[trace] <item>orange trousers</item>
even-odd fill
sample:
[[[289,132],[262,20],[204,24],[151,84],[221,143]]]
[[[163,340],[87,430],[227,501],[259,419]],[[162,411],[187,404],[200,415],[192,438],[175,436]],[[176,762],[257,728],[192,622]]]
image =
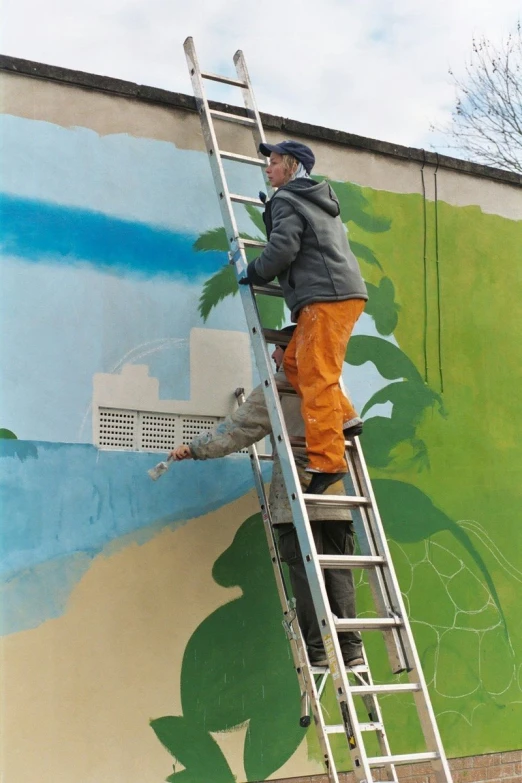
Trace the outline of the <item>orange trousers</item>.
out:
[[[355,409],[343,392],[339,383],[348,342],[355,324],[364,309],[366,302],[360,298],[335,302],[320,302],[307,305],[300,311],[297,326],[284,354],[284,369],[288,380],[302,399],[301,408],[305,428],[308,462],[308,468],[325,473],[346,472],[347,468],[344,452],[343,424],[357,416]]]

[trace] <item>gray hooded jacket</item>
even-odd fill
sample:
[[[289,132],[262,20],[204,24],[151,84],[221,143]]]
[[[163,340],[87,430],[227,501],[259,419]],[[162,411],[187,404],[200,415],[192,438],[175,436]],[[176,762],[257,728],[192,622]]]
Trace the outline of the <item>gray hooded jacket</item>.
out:
[[[194,459],[212,459],[226,456],[247,447],[271,434],[272,430],[262,388],[258,385],[241,406],[211,431],[203,433],[195,438],[188,444]],[[269,503],[273,525],[292,524],[293,520],[280,463],[275,448],[273,448],[274,457],[272,478],[269,495]],[[300,411],[300,399],[295,396],[284,395],[281,401],[286,427],[290,436],[304,437],[304,424]],[[308,510],[310,521],[329,520],[351,520],[351,512],[347,509],[327,509],[319,507],[313,507]],[[303,489],[308,485],[311,475],[305,472],[307,458],[304,448],[294,453],[296,465]],[[327,494],[344,494],[343,482],[338,482],[327,488]],[[276,382],[286,382],[284,371],[280,370],[275,376]]]
[[[291,182],[279,189],[267,204],[265,220],[269,240],[261,255],[249,265],[249,278],[258,283],[269,282],[277,277],[282,288],[285,300],[295,322],[301,308],[309,303],[347,300],[354,298],[368,300],[367,290],[361,275],[358,262],[349,246],[345,227],[341,220],[339,202],[329,183],[300,178]]]

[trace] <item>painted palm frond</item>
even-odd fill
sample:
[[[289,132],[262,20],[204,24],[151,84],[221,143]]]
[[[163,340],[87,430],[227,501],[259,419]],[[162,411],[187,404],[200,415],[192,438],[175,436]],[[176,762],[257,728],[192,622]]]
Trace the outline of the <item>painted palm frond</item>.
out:
[[[200,235],[193,245],[193,249],[198,252],[227,252],[229,248],[226,233],[224,227],[219,227],[206,231]]]
[[[231,265],[226,264],[216,273],[204,283],[202,293],[199,300],[198,310],[204,321],[206,321],[212,309],[228,296],[237,294],[238,290],[238,286],[234,269]]]
[[[206,321],[212,309],[228,296],[237,294],[238,288],[236,278],[233,267],[226,264],[204,283],[202,293],[199,300],[198,310],[204,321]],[[229,248],[226,232],[222,226],[207,231],[200,235],[194,243],[193,248],[196,252],[227,252]],[[256,255],[256,249],[249,248],[246,255],[249,260]],[[260,239],[259,237],[255,237],[242,233],[241,236],[246,239]]]
[[[215,307],[228,296],[234,296],[239,291],[233,267],[227,264],[223,267],[204,283],[203,290],[199,300],[199,313],[205,322],[211,311]],[[283,300],[275,297],[259,296],[257,301],[261,322],[265,327],[278,329],[286,322],[285,307]],[[223,226],[205,231],[196,241],[193,246],[195,252],[205,252],[228,251],[228,243],[226,234]],[[241,238],[261,241],[266,238],[265,228],[262,215],[257,208],[247,204],[246,208],[250,218],[261,235],[254,236],[241,232]],[[259,249],[253,248],[247,248],[246,255],[249,262],[259,254]]]

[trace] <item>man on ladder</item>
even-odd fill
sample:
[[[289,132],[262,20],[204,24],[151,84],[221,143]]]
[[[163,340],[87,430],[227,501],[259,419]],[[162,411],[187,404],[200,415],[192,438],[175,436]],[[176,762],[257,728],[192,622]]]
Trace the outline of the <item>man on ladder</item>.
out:
[[[277,189],[273,197],[267,202],[264,217],[267,230],[268,243],[259,257],[248,265],[247,276],[239,282],[265,286],[277,277],[297,328],[285,354],[284,365],[286,376],[301,398],[309,464],[306,469],[313,474],[307,493],[322,494],[329,485],[343,478],[346,472],[344,428],[348,435],[358,434],[362,423],[339,385],[347,345],[355,323],[363,311],[368,297],[357,260],[350,249],[337,198],[328,182],[317,183],[309,177],[315,161],[312,149],[299,142],[285,141],[274,145],[263,143],[259,146],[260,153],[271,158],[266,173],[272,187]]]
[[[328,665],[313,603],[293,522],[292,515],[276,449],[272,451],[274,461],[269,500],[272,522],[278,533],[280,558],[288,564],[299,624],[312,666],[324,667]],[[239,408],[211,431],[199,435],[188,444],[180,445],[170,453],[174,461],[189,459],[203,460],[223,457],[247,447],[269,435],[272,430],[262,388],[258,385]],[[352,555],[354,551],[354,535],[350,509],[344,508],[319,508],[310,511],[313,534],[318,553],[328,555]],[[352,572],[347,570],[330,570],[325,581],[332,612],[338,617],[356,617],[355,588]],[[294,394],[281,399],[287,430],[292,437],[303,438],[304,424],[300,411],[299,401]],[[358,631],[349,631],[339,635],[343,659],[347,667],[365,664],[361,654],[361,637]],[[303,449],[295,449],[295,459],[303,490],[307,489],[311,476],[305,471],[307,460]],[[282,363],[285,351],[285,345],[277,345],[272,355],[276,368],[276,382],[281,385],[286,382]],[[329,488],[333,494],[343,494],[344,488],[338,481]],[[281,331],[294,335],[295,325]]]

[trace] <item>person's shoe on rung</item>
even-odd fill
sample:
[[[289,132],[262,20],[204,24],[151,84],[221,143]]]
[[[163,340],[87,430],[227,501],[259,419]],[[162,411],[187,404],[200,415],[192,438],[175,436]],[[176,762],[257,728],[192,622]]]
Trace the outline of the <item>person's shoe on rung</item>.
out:
[[[347,668],[351,668],[357,666],[361,666],[365,664],[365,663],[364,659],[360,656],[356,656],[344,661],[345,665]]]
[[[327,667],[328,665],[328,659],[327,661],[326,655],[324,655],[319,657],[313,658],[315,657],[310,657],[310,665],[316,667]]]
[[[343,434],[345,439],[349,439],[353,437],[358,436],[362,434],[363,428],[363,421],[360,417],[356,417],[343,424]]]
[[[330,485],[342,479],[346,474],[345,472],[329,473],[317,472],[313,472],[311,481],[306,490],[305,494],[323,494]]]

